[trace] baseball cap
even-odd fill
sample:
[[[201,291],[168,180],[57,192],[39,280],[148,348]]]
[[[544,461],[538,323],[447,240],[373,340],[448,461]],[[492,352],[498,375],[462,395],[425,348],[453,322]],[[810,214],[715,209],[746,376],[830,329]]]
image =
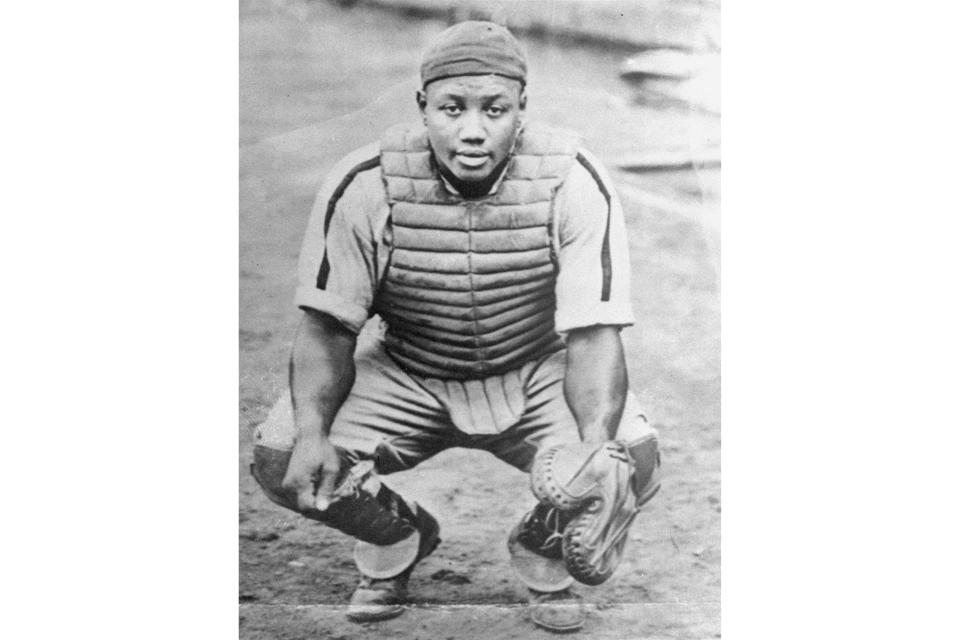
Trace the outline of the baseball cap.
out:
[[[422,86],[439,79],[464,75],[482,75],[493,74],[515,79],[525,84],[527,68],[526,57],[519,43],[505,27],[486,21],[465,21],[452,26],[440,34],[434,43],[425,53],[420,68]]]

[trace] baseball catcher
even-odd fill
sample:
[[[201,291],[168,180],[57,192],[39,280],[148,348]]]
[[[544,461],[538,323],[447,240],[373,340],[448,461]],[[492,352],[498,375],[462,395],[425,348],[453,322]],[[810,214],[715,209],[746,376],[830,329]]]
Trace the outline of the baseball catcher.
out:
[[[642,505],[659,490],[657,437],[629,389],[620,329],[633,323],[626,235],[621,207],[605,170],[572,133],[526,121],[527,58],[507,29],[488,22],[463,22],[443,32],[423,57],[417,101],[422,122],[389,128],[375,143],[349,154],[334,168],[319,191],[301,251],[296,304],[304,313],[292,351],[290,387],[257,430],[252,472],[270,500],[357,539],[354,556],[360,577],[346,613],[352,621],[375,621],[402,614],[411,572],[441,541],[437,517],[388,488],[382,477],[409,468],[450,447],[481,448],[529,475],[536,504],[507,535],[514,573],[532,592],[531,620],[552,631],[578,630],[586,619],[572,583],[595,586],[610,578],[627,549],[628,531]]]

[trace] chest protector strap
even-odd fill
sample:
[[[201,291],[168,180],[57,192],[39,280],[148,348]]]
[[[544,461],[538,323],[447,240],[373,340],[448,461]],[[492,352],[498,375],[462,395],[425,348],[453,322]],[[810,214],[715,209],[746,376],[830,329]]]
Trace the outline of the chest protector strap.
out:
[[[391,356],[409,371],[423,376],[457,379],[475,379],[501,374],[563,346],[554,328],[556,263],[552,239],[554,197],[575,160],[577,138],[536,124],[523,130],[496,193],[469,201],[448,190],[438,176],[424,127],[401,126],[389,130],[381,144],[381,166],[391,211],[386,237],[390,258],[377,295],[376,310],[387,323],[386,347]]]

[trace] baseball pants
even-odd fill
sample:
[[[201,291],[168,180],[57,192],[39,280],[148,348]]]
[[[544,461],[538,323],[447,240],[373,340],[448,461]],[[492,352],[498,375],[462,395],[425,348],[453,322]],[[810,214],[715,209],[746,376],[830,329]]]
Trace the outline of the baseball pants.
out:
[[[412,468],[449,447],[461,447],[485,450],[522,471],[528,471],[538,451],[558,444],[581,441],[576,423],[564,397],[565,351],[555,352],[508,373],[482,380],[454,381],[415,377],[403,371],[385,351],[379,334],[363,331],[357,341],[355,385],[335,418],[329,437],[347,464],[373,459],[377,472],[383,475]],[[296,433],[289,391],[280,398],[255,433],[256,446],[271,450],[271,458],[280,460],[293,449]],[[631,442],[657,432],[650,426],[634,394],[629,392],[616,438]]]

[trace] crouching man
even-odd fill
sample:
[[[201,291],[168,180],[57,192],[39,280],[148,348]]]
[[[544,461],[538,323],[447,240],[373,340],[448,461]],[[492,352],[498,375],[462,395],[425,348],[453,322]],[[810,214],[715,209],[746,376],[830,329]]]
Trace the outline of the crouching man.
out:
[[[258,428],[252,472],[274,502],[357,538],[355,558],[361,576],[346,615],[357,622],[385,619],[402,613],[411,572],[440,542],[438,521],[422,507],[392,491],[380,477],[415,466],[448,447],[479,448],[530,474],[536,504],[507,536],[514,570],[533,594],[532,621],[555,632],[582,627],[585,612],[570,588],[574,581],[596,586],[611,576],[624,552],[628,530],[641,505],[659,489],[657,437],[628,388],[620,328],[634,323],[629,298],[629,263],[622,211],[605,171],[571,134],[525,121],[527,63],[519,44],[505,28],[486,22],[463,22],[445,31],[423,57],[417,100],[423,122],[386,130],[379,142],[348,155],[333,170],[319,193],[302,249],[296,303],[304,312],[292,354],[290,389]],[[380,316],[380,331],[360,331],[374,313]]]

